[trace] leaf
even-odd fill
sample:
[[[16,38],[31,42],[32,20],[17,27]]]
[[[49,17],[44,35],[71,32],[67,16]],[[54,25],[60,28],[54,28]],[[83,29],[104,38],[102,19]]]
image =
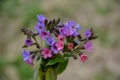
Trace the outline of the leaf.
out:
[[[57,74],[61,74],[66,68],[68,64],[69,60],[69,58],[67,57],[65,57],[63,62],[58,65],[56,69]]]
[[[49,68],[46,73],[46,77],[45,80],[57,80],[57,74],[56,74],[54,69],[50,68]]]
[[[63,62],[63,59],[61,57],[57,56],[52,59],[50,59],[46,66],[50,65],[54,65],[54,64]]]

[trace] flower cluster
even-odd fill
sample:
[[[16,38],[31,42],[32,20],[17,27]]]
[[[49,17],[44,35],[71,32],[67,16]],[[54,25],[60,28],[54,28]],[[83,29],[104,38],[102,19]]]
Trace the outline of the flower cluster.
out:
[[[93,51],[92,50],[92,44],[91,40],[96,39],[97,37],[95,34],[95,33],[92,28],[84,31],[83,38],[81,32],[82,29],[80,25],[73,21],[67,21],[66,23],[62,24],[60,21],[60,19],[56,20],[55,19],[51,20],[49,20],[43,15],[38,15],[37,18],[38,20],[36,24],[35,29],[36,32],[29,30],[23,28],[22,31],[27,37],[24,44],[23,48],[27,48],[28,47],[32,46],[36,46],[36,50],[30,51],[28,51],[25,49],[24,50],[22,53],[22,55],[26,64],[34,65],[33,64],[33,60],[37,59],[38,60],[42,59],[42,60],[46,61],[46,64],[50,62],[49,61],[54,59],[56,56],[60,55],[62,58],[64,60],[63,58],[68,57],[73,57],[75,59],[74,57],[79,56],[81,61],[84,62],[88,59],[87,55],[84,53],[89,52]],[[41,39],[42,43],[46,42],[44,43],[45,47],[39,45],[38,40],[37,42],[36,36],[39,36]],[[54,65],[53,63],[52,65]],[[59,61],[58,62],[59,64]]]

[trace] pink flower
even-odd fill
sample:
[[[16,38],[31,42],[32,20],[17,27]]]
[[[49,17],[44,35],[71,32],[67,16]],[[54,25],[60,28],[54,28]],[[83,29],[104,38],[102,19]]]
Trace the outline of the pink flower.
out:
[[[45,48],[42,50],[42,54],[45,59],[53,57],[52,56],[52,51],[47,48]]]
[[[80,57],[81,61],[84,62],[87,60],[88,60],[88,59],[87,55],[83,54],[81,54]]]
[[[63,41],[64,39],[64,37],[60,35],[57,36],[59,37],[57,37],[59,41]]]
[[[55,45],[57,48],[57,50],[62,50],[64,47],[64,42],[63,41],[59,41],[55,43]]]
[[[92,42],[88,41],[90,42],[86,42],[84,45],[84,47],[88,52],[92,51]]]
[[[72,49],[73,47],[73,43],[69,43],[68,45],[68,49]]]

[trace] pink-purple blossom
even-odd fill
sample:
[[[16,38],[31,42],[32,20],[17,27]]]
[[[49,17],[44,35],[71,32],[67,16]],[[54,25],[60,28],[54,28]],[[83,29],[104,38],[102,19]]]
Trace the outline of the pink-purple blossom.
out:
[[[27,64],[31,64],[29,65],[33,66],[33,59],[30,57],[26,59],[25,62]]]
[[[51,49],[54,54],[58,54],[59,52],[59,51],[55,45],[53,45],[52,44]]]
[[[63,41],[64,39],[64,37],[60,35],[58,35],[57,38],[59,41]]]
[[[89,41],[84,44],[84,48],[89,52],[92,51],[92,42]]]
[[[43,40],[48,38],[50,35],[49,31],[44,30],[40,32],[39,35]]]
[[[47,48],[44,48],[41,53],[42,53],[42,54],[45,59],[53,57],[52,56],[52,51]]]
[[[55,45],[57,48],[57,50],[62,50],[64,47],[64,42],[63,41],[59,41],[55,43]]]

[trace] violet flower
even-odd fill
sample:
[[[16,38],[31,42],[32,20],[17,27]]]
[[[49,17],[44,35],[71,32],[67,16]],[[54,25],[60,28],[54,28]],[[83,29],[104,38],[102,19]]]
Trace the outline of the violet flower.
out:
[[[35,27],[35,31],[36,29],[39,33],[44,30],[44,23],[37,22],[36,26]]]
[[[47,44],[51,46],[55,43],[55,41],[54,37],[48,37],[47,40]]]
[[[59,52],[59,51],[55,45],[53,45],[51,46],[51,50],[52,50],[54,54],[58,54]]]
[[[84,36],[87,38],[89,38],[91,35],[91,31],[89,30],[87,30],[84,32]]]
[[[77,24],[73,21],[69,21],[65,23],[63,27],[59,29],[60,34],[64,36],[76,36],[80,34],[79,30],[81,30],[81,28],[79,24]]]
[[[69,27],[74,28],[74,27],[76,23],[73,21],[69,21],[67,22],[63,25]]]
[[[30,46],[34,43],[33,42],[31,39],[26,39],[25,44],[25,45],[29,47]]]
[[[71,36],[73,33],[73,29],[70,27],[65,26],[61,28],[60,27],[59,31],[62,36]]]
[[[44,22],[46,19],[44,15],[37,15],[38,21],[42,23],[44,23]]]
[[[78,36],[80,34],[81,26],[78,24],[76,24],[73,28],[73,36]]]
[[[30,52],[25,49],[24,50],[22,53],[23,59],[27,65],[28,64],[33,65],[33,60],[30,56]]]

